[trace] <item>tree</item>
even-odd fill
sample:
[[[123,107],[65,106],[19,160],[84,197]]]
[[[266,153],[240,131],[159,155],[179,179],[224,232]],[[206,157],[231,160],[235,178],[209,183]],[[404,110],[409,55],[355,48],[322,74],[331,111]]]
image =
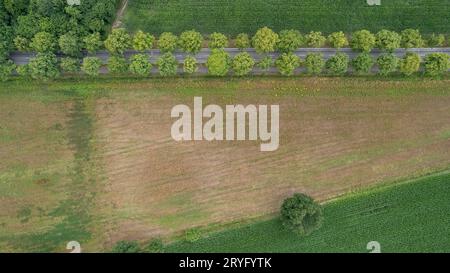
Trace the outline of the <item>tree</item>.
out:
[[[209,48],[214,49],[220,49],[228,47],[229,41],[228,43],[228,38],[224,34],[216,32],[215,32],[211,34],[209,38],[209,45],[208,43]]]
[[[376,37],[370,31],[366,30],[361,30],[353,33],[351,43],[351,47],[355,50],[365,52],[370,52],[374,47],[376,43]]]
[[[141,250],[139,244],[135,241],[120,241],[116,243],[112,250],[112,253],[139,253]]]
[[[123,54],[125,50],[129,49],[131,46],[131,38],[129,34],[127,33],[125,29],[121,28],[117,29],[113,29],[111,33],[105,41],[104,44],[106,49],[112,54]]]
[[[351,63],[354,70],[357,74],[368,74],[371,70],[374,64],[374,61],[370,54],[366,52],[363,52],[353,59]]]
[[[187,56],[184,61],[183,66],[184,72],[188,74],[192,74],[196,72],[197,72],[198,68],[197,61],[195,57],[191,56]]]
[[[136,75],[143,76],[147,76],[151,73],[152,65],[149,60],[149,56],[146,54],[134,54],[130,59],[130,64],[129,69],[131,73]]]
[[[24,64],[26,65],[20,65],[16,67],[16,71],[18,74],[19,75],[23,77],[27,78],[31,76],[31,73],[29,64]]]
[[[442,53],[431,53],[427,55],[426,54],[424,61],[425,74],[434,77],[439,76],[447,72],[450,67],[450,57],[448,54]]]
[[[423,46],[424,45],[424,41],[421,35],[419,30],[411,29],[406,29],[401,32],[401,45],[402,47],[407,49],[412,48],[419,48]]]
[[[59,46],[61,50],[61,52],[69,56],[75,57],[80,56],[82,48],[81,42],[80,42],[77,34],[72,32],[70,32],[59,37]]]
[[[305,59],[305,63],[306,69],[308,74],[318,75],[318,74],[322,73],[323,70],[325,66],[325,61],[323,57],[323,54],[319,53],[308,53]]]
[[[257,65],[263,72],[264,73],[268,72],[273,65],[274,62],[273,61],[272,57],[268,56],[266,56],[259,61]]]
[[[281,220],[283,225],[288,229],[292,231],[296,234],[302,236],[311,234],[314,231],[321,227],[323,220],[323,214],[322,207],[317,203],[310,197],[304,194],[297,193],[291,197],[286,199],[283,203],[281,209]]]
[[[158,238],[159,239],[152,239],[148,244],[146,248],[145,247],[146,252],[151,253],[163,253],[164,251],[164,245],[162,240]]]
[[[324,46],[326,39],[322,34],[322,32],[318,32],[312,31],[306,35],[306,43],[309,47],[313,47],[316,48]]]
[[[35,51],[41,53],[47,53],[52,52],[55,50],[56,44],[53,35],[47,32],[38,32],[33,38],[31,42],[30,47]]]
[[[244,33],[241,33],[237,35],[235,42],[237,48],[241,50],[252,47],[251,46],[251,43],[248,34]]]
[[[92,77],[95,77],[99,75],[100,69],[102,64],[99,58],[95,57],[84,57],[82,65],[81,70],[88,75]]]
[[[445,36],[442,34],[435,34],[433,33],[429,38],[427,42],[428,46],[433,47],[440,47],[444,46],[445,42]]]
[[[201,49],[202,47],[203,39],[202,35],[198,32],[194,30],[189,30],[191,31],[186,31],[181,34],[178,41],[181,49],[182,50],[187,53],[197,54]]]
[[[376,47],[384,51],[390,52],[391,53],[395,50],[399,48],[400,48],[401,41],[401,37],[397,32],[386,30],[385,29],[380,31],[376,34]]]
[[[327,39],[327,40],[331,47],[338,49],[340,49],[344,47],[349,45],[348,39],[347,38],[345,34],[341,31],[339,32],[335,32],[329,35]]]
[[[326,61],[326,67],[329,73],[336,75],[342,75],[348,72],[349,59],[348,55],[343,53],[338,53]]]
[[[128,71],[128,66],[127,62],[125,58],[121,56],[110,56],[108,60],[108,69],[110,73],[115,74],[120,74],[124,73]]]
[[[6,61],[0,62],[0,81],[7,81],[12,73],[16,67],[14,63],[10,60]]]
[[[103,43],[101,40],[100,33],[96,32],[86,36],[83,40],[84,44],[84,46],[89,53],[94,54],[102,47]]]
[[[153,35],[144,32],[140,30],[134,35],[133,40],[133,49],[135,49],[137,51],[141,51],[150,50],[153,46],[154,40],[155,42],[155,38]]]
[[[25,52],[29,50],[30,48],[30,42],[27,38],[19,36],[18,36],[14,38],[14,43],[15,47],[18,51]]]
[[[31,77],[35,79],[46,81],[56,78],[60,75],[57,65],[58,61],[54,53],[38,53],[36,57],[31,59],[29,63],[29,69]]]
[[[300,32],[295,30],[284,30],[280,32],[279,36],[279,40],[277,45],[277,49],[281,52],[283,53],[287,53],[292,52],[296,50],[303,44],[304,40],[304,39]]]
[[[208,73],[211,75],[216,76],[226,76],[230,68],[230,58],[228,54],[222,49],[213,49],[212,52],[208,58],[207,61],[206,65],[208,69]]]
[[[274,52],[276,48],[276,46],[279,40],[279,38],[278,34],[274,32],[274,31],[267,27],[263,27],[257,31],[252,40],[253,47],[255,48],[256,52],[261,53],[259,54]]]
[[[234,72],[235,75],[239,76],[243,76],[247,75],[252,71],[254,66],[255,66],[255,61],[248,52],[243,52],[238,54],[233,58],[232,64],[232,68]]]
[[[399,69],[401,73],[407,76],[410,76],[416,72],[420,69],[420,57],[418,54],[409,52],[407,53],[406,53],[402,60],[401,60],[399,65]]]
[[[165,32],[161,34],[159,39],[158,41],[158,45],[159,49],[163,52],[172,52],[176,50],[177,49],[178,37],[170,32]]]
[[[80,62],[78,58],[64,57],[66,58],[61,58],[60,63],[61,70],[64,72],[73,73],[78,72],[80,69]]]
[[[377,63],[379,70],[379,74],[383,76],[386,76],[396,71],[398,67],[399,60],[395,55],[391,54],[382,54],[384,55],[380,55],[377,59]]]
[[[294,74],[295,69],[297,69],[300,65],[300,58],[296,55],[292,53],[284,53],[276,60],[275,64],[277,67],[280,73],[285,76],[290,76]]]
[[[161,76],[173,76],[177,74],[178,62],[173,54],[169,52],[167,52],[160,57],[158,61],[159,72]]]

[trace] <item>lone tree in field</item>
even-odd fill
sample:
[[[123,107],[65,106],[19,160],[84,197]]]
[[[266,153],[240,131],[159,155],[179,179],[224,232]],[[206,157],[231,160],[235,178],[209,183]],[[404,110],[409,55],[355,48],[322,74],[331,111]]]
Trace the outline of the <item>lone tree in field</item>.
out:
[[[284,226],[295,233],[299,235],[308,235],[319,228],[321,226],[323,219],[323,214],[321,206],[317,203],[310,197],[304,194],[298,194],[298,193],[287,199],[283,202],[281,209],[281,219]]]

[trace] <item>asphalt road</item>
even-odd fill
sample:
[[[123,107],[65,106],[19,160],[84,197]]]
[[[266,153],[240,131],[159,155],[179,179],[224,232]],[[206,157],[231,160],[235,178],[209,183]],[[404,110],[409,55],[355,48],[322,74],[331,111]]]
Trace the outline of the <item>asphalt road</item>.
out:
[[[416,48],[414,49],[399,49],[394,52],[395,56],[402,57],[407,52],[413,52],[418,54],[422,57],[430,53],[440,52],[450,54],[450,48]],[[322,53],[325,59],[328,59],[336,54],[337,50],[332,48],[302,48],[295,51],[295,54],[304,59],[308,53],[315,52]],[[33,53],[13,52],[10,57],[17,65],[25,65],[37,54]],[[200,66],[199,73],[207,73],[206,68],[203,66],[206,62],[212,50],[204,48],[195,56]],[[151,50],[144,52],[149,55],[150,61],[151,63],[156,64],[157,61],[162,54],[159,50]],[[110,54],[106,51],[100,51],[94,55],[101,59],[103,63],[107,63]],[[350,48],[344,48],[339,51],[348,54],[351,59],[357,56],[359,53],[354,51]],[[254,49],[247,49],[246,51],[258,62],[263,56],[256,53]],[[180,64],[185,58],[188,54],[178,51],[177,50],[174,54]],[[238,48],[226,48],[225,50],[232,57],[241,52]],[[128,58],[140,52],[130,50],[125,52],[124,56]],[[384,53],[379,50],[375,49],[370,54],[375,58]],[[281,54],[278,53],[272,53],[268,54],[275,59]],[[257,74],[260,72],[256,67],[254,73]],[[276,72],[276,68],[273,68],[270,72]],[[108,71],[102,70],[103,74]]]

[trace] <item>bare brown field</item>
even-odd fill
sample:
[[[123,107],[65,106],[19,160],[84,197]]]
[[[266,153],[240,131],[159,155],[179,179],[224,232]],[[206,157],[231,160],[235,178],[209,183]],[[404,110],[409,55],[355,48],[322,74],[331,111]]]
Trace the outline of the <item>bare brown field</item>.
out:
[[[200,80],[146,81],[111,87],[125,92],[114,92],[96,101],[95,132],[97,156],[104,170],[104,191],[98,195],[96,212],[104,227],[109,246],[118,240],[147,239],[158,236],[171,236],[192,227],[220,225],[267,215],[277,211],[283,198],[295,192],[305,192],[320,200],[326,200],[347,192],[382,183],[419,175],[448,167],[450,163],[450,94],[449,81],[385,81],[381,80],[314,78],[288,80],[275,78],[261,80]],[[205,104],[280,104],[280,147],[277,152],[261,153],[257,142],[194,142],[176,143],[170,136],[171,119],[170,110],[174,105],[182,103],[192,106],[194,96],[202,96]]]

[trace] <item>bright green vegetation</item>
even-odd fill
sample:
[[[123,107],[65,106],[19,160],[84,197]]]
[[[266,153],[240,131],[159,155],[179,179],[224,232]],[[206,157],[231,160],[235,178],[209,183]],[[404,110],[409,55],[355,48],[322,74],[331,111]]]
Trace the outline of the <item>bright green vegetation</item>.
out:
[[[450,252],[450,238],[449,234],[450,218],[450,173],[446,172],[425,177],[394,186],[383,187],[351,195],[326,204],[324,208],[324,224],[320,230],[307,237],[294,237],[290,231],[283,229],[278,219],[261,222],[244,227],[219,233],[193,243],[179,243],[169,246],[167,251],[172,252],[319,252],[367,252],[366,247],[369,241],[379,241],[383,252]]]
[[[253,33],[262,26],[268,26],[277,31],[294,28],[306,33],[312,30],[328,33],[336,31],[352,32],[361,29],[367,29],[371,31],[377,31],[385,28],[398,31],[408,28],[418,28],[424,33],[449,33],[450,7],[446,1],[436,0],[396,0],[382,1],[382,6],[370,7],[365,0],[236,0],[232,1],[224,0],[170,0],[135,0],[129,2],[128,10],[125,16],[126,27],[133,31],[141,29],[155,34],[159,34],[165,31],[170,31],[175,33],[194,28],[204,33],[212,33],[217,31],[235,35],[242,32]]]

